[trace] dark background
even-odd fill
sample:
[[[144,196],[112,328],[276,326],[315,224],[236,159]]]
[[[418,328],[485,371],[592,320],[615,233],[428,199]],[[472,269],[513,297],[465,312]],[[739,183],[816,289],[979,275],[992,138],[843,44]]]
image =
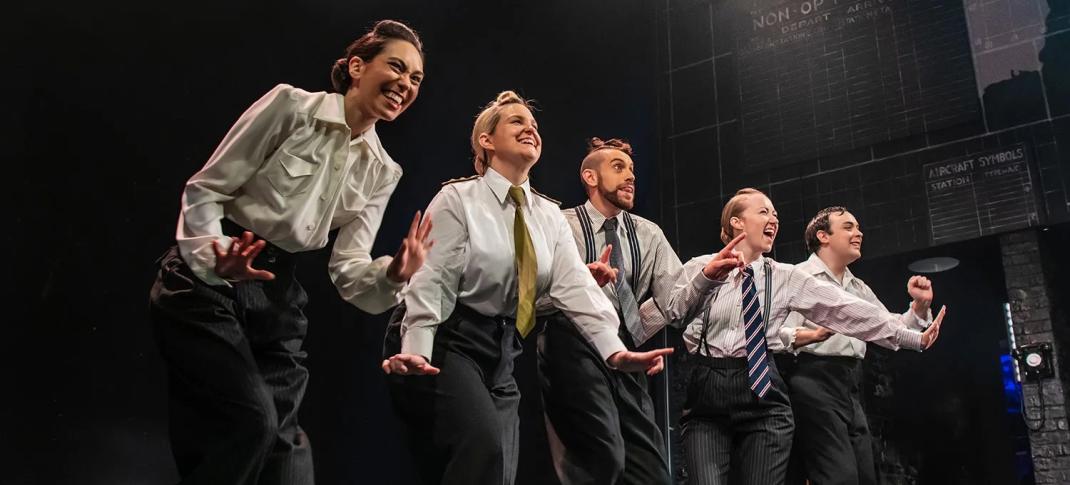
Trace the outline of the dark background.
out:
[[[1024,142],[1033,162],[1035,194],[1052,247],[1066,247],[1070,169],[1070,2],[1051,0],[891,0],[880,3],[893,13],[759,54],[743,52],[750,11],[798,5],[798,1],[739,0],[505,1],[402,1],[316,2],[42,3],[20,6],[1,21],[5,72],[3,124],[9,229],[2,238],[11,257],[3,362],[14,382],[0,406],[6,429],[0,442],[5,484],[101,484],[166,483],[176,480],[166,439],[164,369],[153,343],[146,309],[155,258],[172,242],[182,185],[204,162],[239,113],[278,82],[318,91],[328,87],[328,69],[346,45],[382,17],[406,21],[424,36],[427,78],[418,100],[398,121],[376,127],[389,153],[406,169],[380,231],[375,254],[393,253],[413,211],[424,208],[443,180],[472,173],[467,138],[477,109],[505,88],[536,99],[545,152],[533,175],[534,186],[572,206],[583,201],[576,171],[588,136],[629,138],[638,152],[639,202],[636,212],[659,222],[684,259],[719,249],[716,218],[727,195],[750,184],[768,192],[781,212],[782,230],[773,256],[786,263],[803,260],[802,225],[821,207],[835,203],[851,207],[866,232],[865,259],[853,267],[896,311],[905,303],[906,264],[922,256],[955,255],[963,264],[935,277],[938,303],[952,307],[939,347],[924,354],[872,351],[867,359],[869,408],[887,483],[1012,483],[1032,473],[1015,460],[1022,449],[1022,422],[1009,412],[999,366],[1007,347],[1001,307],[1006,298],[997,240],[991,237],[932,247],[921,165]],[[318,483],[411,483],[413,475],[398,423],[390,411],[378,364],[385,318],[365,315],[339,299],[326,274],[326,251],[311,254],[300,275],[309,293],[311,383],[301,419],[313,442]],[[528,351],[519,365],[524,402],[521,483],[552,483]],[[1067,269],[1066,257],[1056,253],[1046,263]],[[1064,280],[1054,294],[1070,295]]]
[[[620,1],[608,9],[593,2],[390,1],[346,2],[38,3],[11,19],[8,106],[14,132],[8,162],[14,239],[13,316],[3,318],[16,334],[4,344],[15,384],[14,399],[4,398],[0,410],[8,424],[0,460],[7,476],[0,482],[20,484],[119,484],[166,483],[176,479],[166,439],[164,367],[153,343],[146,307],[154,260],[172,243],[182,185],[200,167],[233,122],[257,98],[281,81],[313,91],[329,88],[329,68],[350,42],[381,18],[403,19],[421,34],[426,47],[426,81],[417,100],[396,122],[377,126],[385,147],[406,171],[387,211],[374,254],[394,253],[413,213],[425,207],[444,180],[473,173],[467,139],[476,113],[500,91],[511,88],[537,101],[545,152],[533,175],[535,187],[574,206],[584,200],[577,170],[589,136],[630,138],[638,152],[640,214],[656,213],[656,120],[654,4],[644,0]],[[319,251],[301,269],[300,277],[310,295],[310,386],[301,419],[312,439],[318,483],[411,483],[413,473],[378,365],[385,318],[365,315],[339,299],[326,273],[327,251]],[[526,483],[547,483],[547,453],[536,445],[524,457]],[[543,428],[530,398],[525,400],[525,431],[537,440]],[[521,372],[534,372],[527,358]]]

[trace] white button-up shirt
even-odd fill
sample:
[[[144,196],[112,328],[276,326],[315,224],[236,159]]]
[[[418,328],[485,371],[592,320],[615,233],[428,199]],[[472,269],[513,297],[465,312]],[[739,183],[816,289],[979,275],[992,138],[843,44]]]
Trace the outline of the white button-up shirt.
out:
[[[516,208],[508,194],[511,183],[493,169],[488,169],[484,176],[451,183],[444,186],[426,209],[433,222],[430,238],[435,241],[423,267],[414,274],[405,293],[406,314],[402,322],[402,353],[417,354],[430,359],[437,326],[449,317],[459,302],[486,316],[515,317],[518,297],[513,226]],[[527,181],[521,186],[526,196],[523,212],[537,260],[536,299],[545,296],[574,322],[587,340],[606,358],[626,348],[617,336],[619,320],[612,304],[598,286],[578,254],[571,230],[556,204],[532,191]]]
[[[214,273],[215,257],[210,243],[217,240],[224,249],[229,247],[230,238],[223,236],[220,221],[224,216],[286,251],[297,252],[322,248],[327,244],[329,231],[340,227],[329,265],[329,273],[343,298],[366,311],[379,314],[400,302],[401,285],[386,278],[389,255],[372,260],[370,251],[388,201],[403,172],[383,148],[373,127],[354,139],[346,123],[342,94],[311,93],[281,83],[252,105],[233,126],[204,167],[186,183],[176,235],[181,255],[196,275],[208,284],[221,285],[228,283]]]
[[[820,324],[808,320],[799,312],[791,312],[780,331],[780,337],[785,350],[828,356],[842,356],[864,358],[867,347],[866,342],[845,335],[835,334],[825,341],[808,345],[798,349],[792,349],[798,328],[815,328]],[[841,284],[822,260],[815,254],[811,254],[808,260],[797,265],[796,268],[832,284],[839,286],[845,291],[880,308],[883,312],[888,310],[864,281],[855,277],[850,269],[846,270]],[[909,322],[910,327],[922,331],[931,324],[931,311],[925,319],[917,317],[914,311],[909,306],[903,314],[902,322]],[[893,350],[897,348],[891,340],[875,340],[873,343]]]
[[[772,273],[772,301],[766,326],[767,345],[770,351],[782,351],[785,347],[779,336],[780,330],[789,313],[794,311],[836,332],[857,337],[867,341],[886,340],[893,346],[921,350],[921,333],[907,328],[902,315],[893,314],[858,298],[791,265],[769,260]],[[708,279],[701,271],[712,258],[713,254],[696,257],[685,263],[674,290],[680,293],[665,310],[672,321],[688,323],[683,336],[689,352],[718,357],[745,357],[746,349],[741,311],[743,274],[735,268],[723,282]],[[751,264],[757,297],[765,312],[765,258],[760,258]],[[704,323],[707,329],[705,343],[702,338]]]

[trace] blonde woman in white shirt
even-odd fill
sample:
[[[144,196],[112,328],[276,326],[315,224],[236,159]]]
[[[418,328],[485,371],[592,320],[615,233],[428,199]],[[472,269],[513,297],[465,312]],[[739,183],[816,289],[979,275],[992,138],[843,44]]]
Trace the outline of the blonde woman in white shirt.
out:
[[[545,295],[570,318],[610,367],[659,373],[669,349],[641,353],[628,351],[618,337],[618,315],[577,253],[571,231],[556,202],[535,192],[529,185],[528,172],[541,156],[542,140],[528,102],[506,90],[481,112],[474,125],[470,143],[483,175],[447,183],[430,204],[426,213],[436,221],[430,235],[435,242],[425,265],[413,276],[405,297],[406,314],[401,318],[401,351],[383,362],[384,371],[401,376],[392,378],[396,406],[409,426],[410,441],[425,484],[513,484],[516,475],[519,421],[517,411],[520,395],[512,373],[514,360],[522,350],[521,340],[534,328],[535,300]]]
[[[308,379],[301,348],[308,324],[302,310],[308,298],[294,276],[299,253],[325,247],[330,230],[339,229],[328,270],[342,297],[367,312],[380,313],[399,303],[401,287],[422,263],[429,244],[425,239],[431,223],[418,227],[419,213],[396,256],[372,259],[370,253],[384,210],[403,170],[385,151],[374,129],[379,120],[393,121],[415,101],[423,78],[423,51],[418,35],[402,23],[384,20],[349,46],[344,57],[331,66],[335,93],[311,93],[286,85],[277,86],[250,107],[233,126],[204,167],[186,183],[176,233],[177,245],[164,254],[150,298],[156,337],[170,374],[170,438],[182,483],[241,484],[264,483],[312,483],[311,449],[296,419]]]
[[[841,288],[818,279],[811,274],[761,256],[771,250],[780,225],[772,202],[757,189],[742,189],[728,201],[721,215],[721,238],[727,245],[721,252],[692,259],[685,264],[675,288],[677,293],[666,313],[673,319],[687,324],[683,336],[693,362],[682,419],[688,469],[691,484],[773,484],[784,483],[794,424],[786,387],[772,359],[774,351],[783,346],[779,336],[780,327],[791,310],[836,332],[865,340],[884,340],[892,346],[920,350],[928,347],[936,338],[943,316],[939,316],[924,333],[908,328],[910,315],[893,314],[844,292]]]

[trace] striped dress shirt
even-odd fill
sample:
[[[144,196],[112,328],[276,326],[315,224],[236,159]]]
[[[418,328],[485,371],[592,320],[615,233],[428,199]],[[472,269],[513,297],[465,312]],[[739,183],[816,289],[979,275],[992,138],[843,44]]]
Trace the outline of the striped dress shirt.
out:
[[[888,311],[869,286],[862,280],[854,276],[850,269],[846,269],[841,283],[837,280],[828,267],[816,254],[811,254],[808,260],[796,265],[797,269],[807,272],[822,280],[841,287],[845,291],[882,309]],[[835,334],[825,341],[812,344],[793,350],[797,353],[807,353],[825,356],[840,356],[853,357],[861,359],[865,357],[867,347],[866,342],[845,335]],[[817,328],[818,323],[808,320],[799,312],[791,312],[780,331],[780,339],[784,348],[791,350],[794,344],[796,333],[800,328]],[[931,310],[925,319],[919,318],[909,306],[903,314],[903,321],[908,322],[913,329],[924,331],[932,322]],[[873,343],[893,350],[898,349],[891,340],[875,340]]]
[[[783,351],[785,346],[779,336],[782,327],[790,312],[798,312],[809,320],[822,322],[823,326],[835,332],[868,341],[885,340],[892,349],[904,348],[922,350],[921,333],[908,328],[907,316],[891,313],[844,291],[838,286],[819,279],[793,265],[769,260],[772,273],[772,301],[765,327],[769,351]],[[745,357],[746,349],[741,312],[743,274],[736,268],[722,281],[710,280],[701,272],[714,255],[710,254],[693,258],[684,265],[674,288],[674,295],[664,312],[677,326],[686,326],[683,336],[689,352],[715,357]],[[760,258],[751,264],[758,298],[764,309],[766,280],[764,258]]]

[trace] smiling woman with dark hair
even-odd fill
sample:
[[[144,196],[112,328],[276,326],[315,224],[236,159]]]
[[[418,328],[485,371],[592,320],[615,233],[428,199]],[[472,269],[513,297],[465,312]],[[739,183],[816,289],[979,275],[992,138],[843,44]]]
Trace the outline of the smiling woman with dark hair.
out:
[[[173,454],[184,483],[313,483],[309,442],[296,420],[308,379],[301,347],[308,326],[302,310],[308,298],[294,276],[300,253],[325,247],[330,230],[339,229],[328,270],[343,299],[366,311],[379,314],[400,302],[400,289],[422,263],[429,245],[425,239],[431,223],[418,227],[418,213],[396,256],[372,259],[370,253],[388,201],[403,172],[387,153],[374,130],[378,120],[393,121],[415,101],[423,79],[423,48],[414,31],[399,22],[384,20],[349,46],[344,57],[333,63],[331,78],[337,93],[309,92],[281,83],[256,102],[239,118],[208,161],[185,185],[176,233],[177,245],[163,254],[150,300],[157,341],[168,367],[170,382],[170,432]]]

